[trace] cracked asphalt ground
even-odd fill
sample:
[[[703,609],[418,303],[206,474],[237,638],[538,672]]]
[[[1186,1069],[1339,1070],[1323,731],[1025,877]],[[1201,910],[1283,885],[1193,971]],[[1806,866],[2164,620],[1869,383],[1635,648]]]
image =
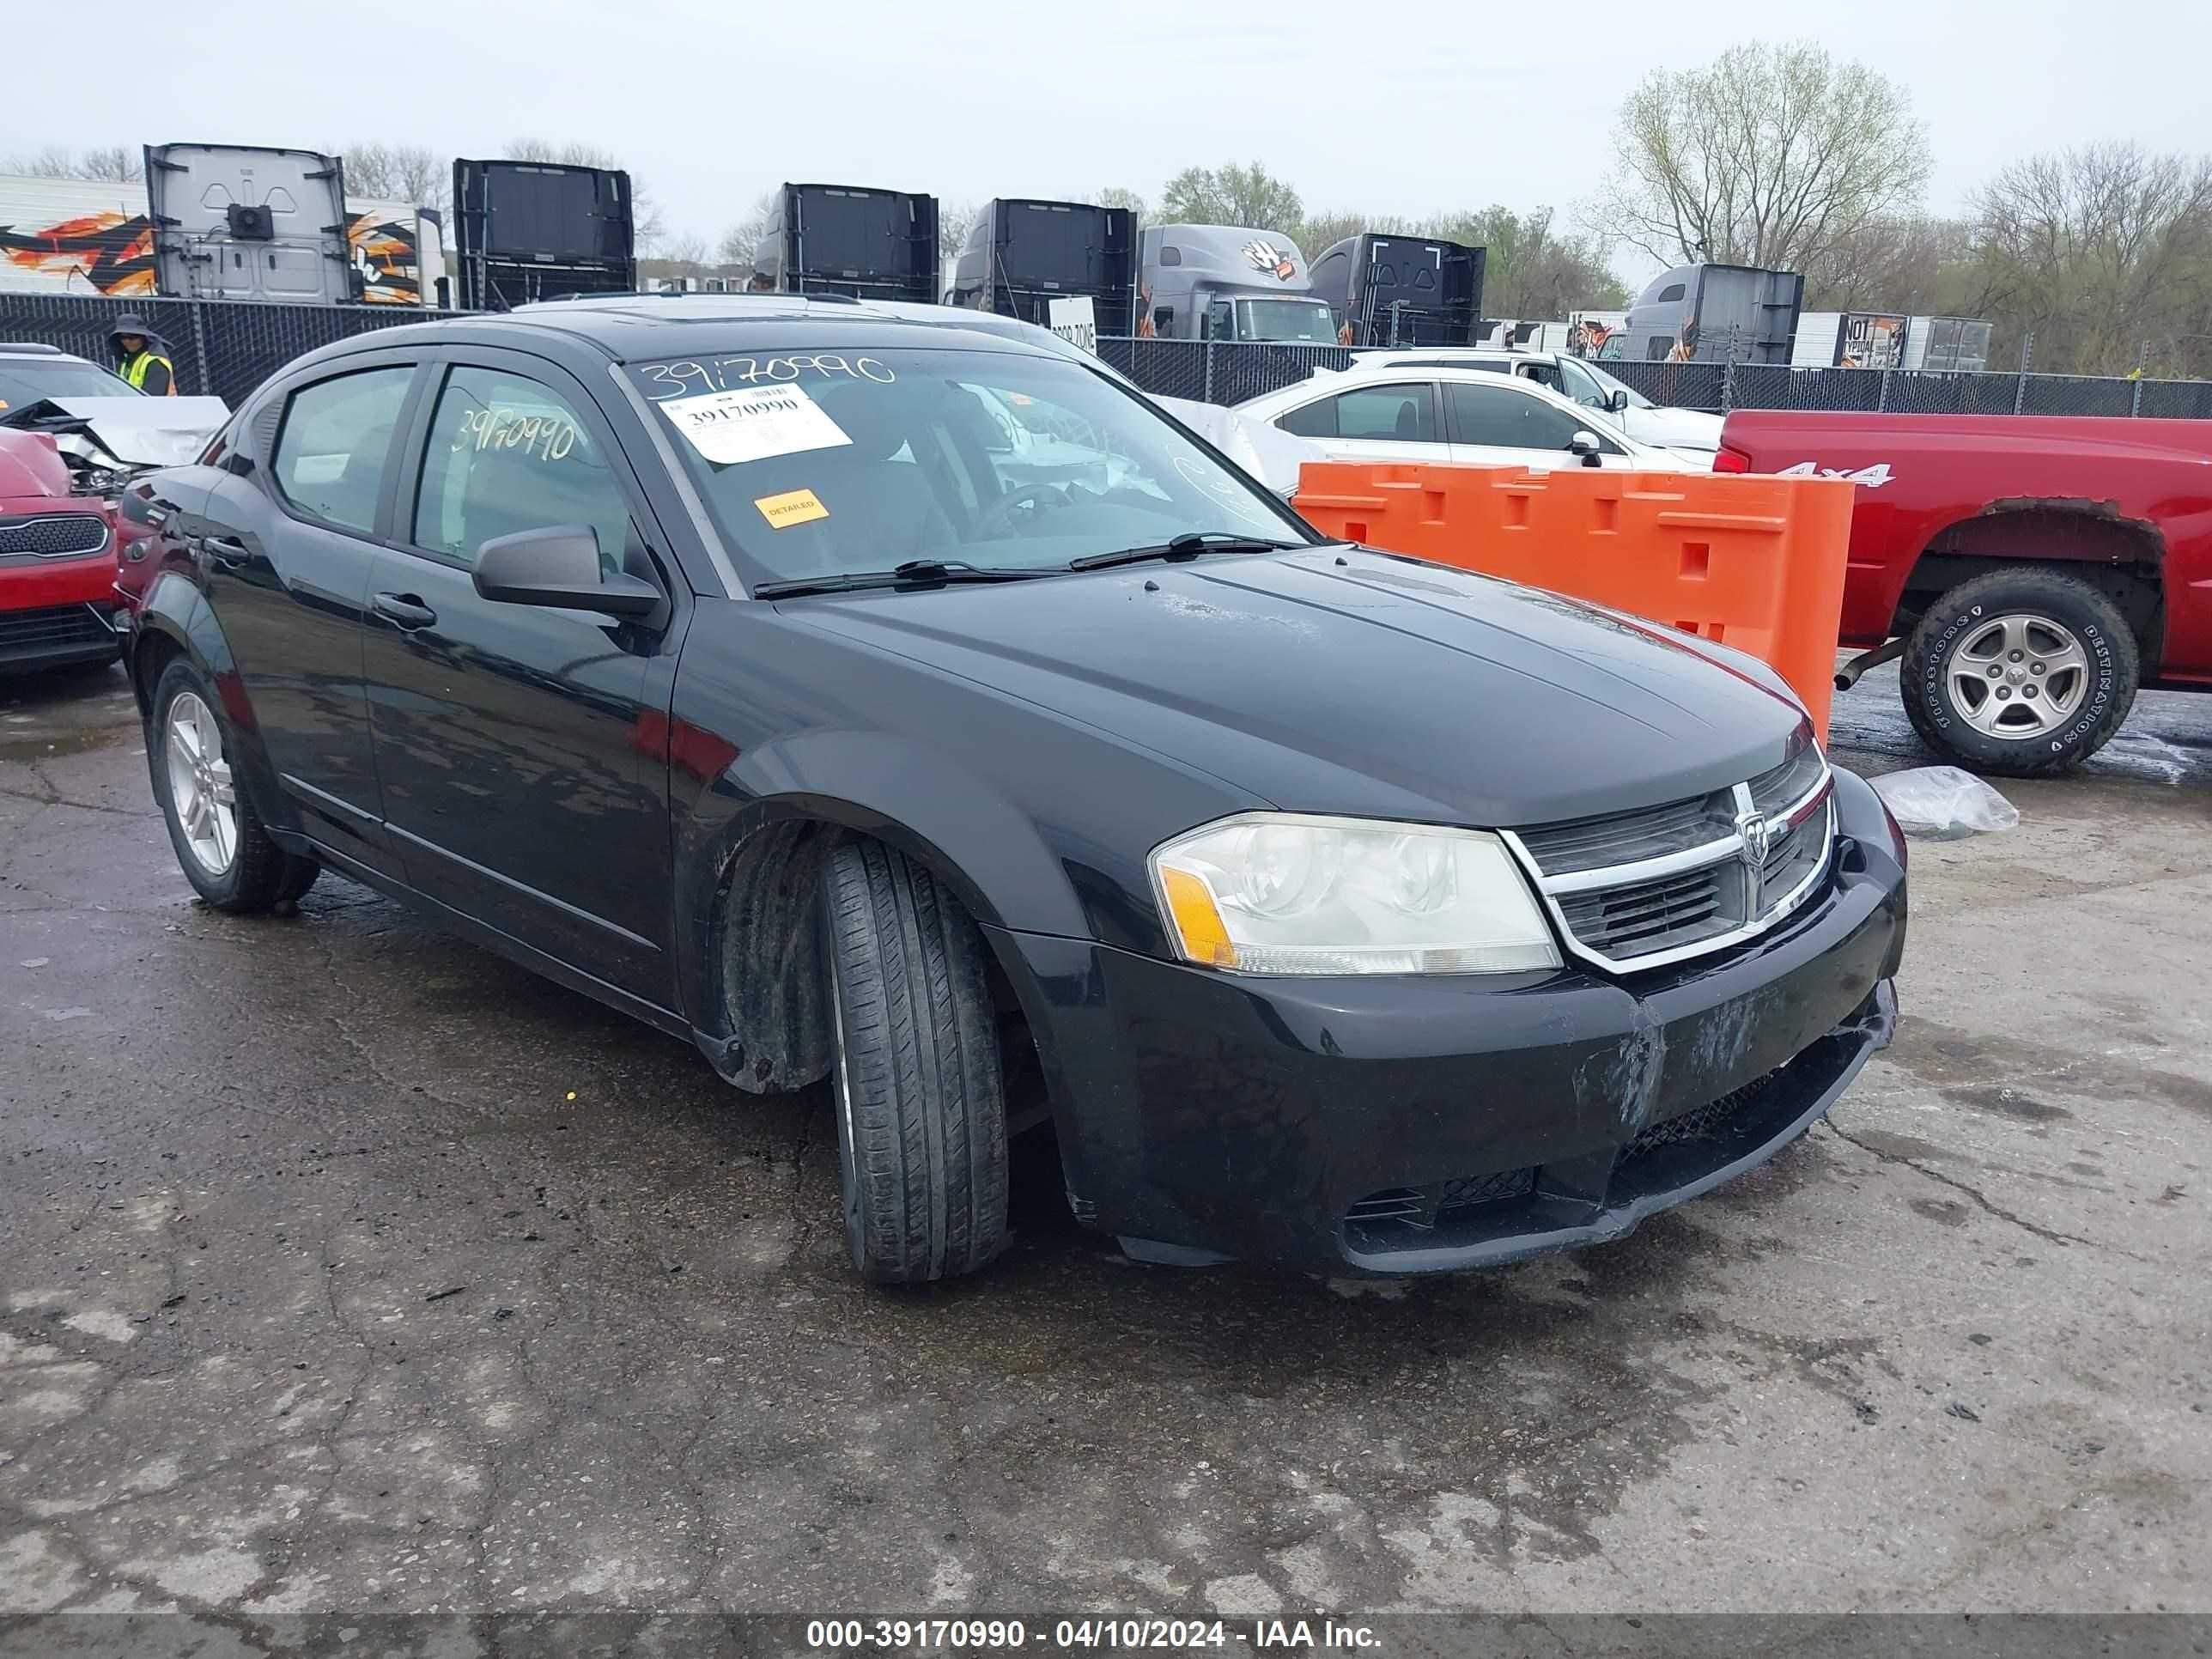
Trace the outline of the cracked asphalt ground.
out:
[[[174,1609],[222,1650],[254,1651],[283,1612],[773,1609],[793,1613],[1369,1609],[2205,1609],[2212,1518],[2212,698],[2145,697],[2124,737],[2080,778],[2007,787],[2025,819],[2014,833],[1917,846],[1902,1034],[1822,1127],[1754,1176],[1587,1254],[1409,1286],[1333,1284],[1251,1269],[1144,1270],[1068,1222],[1034,1153],[1018,1170],[1018,1242],[992,1272],[926,1294],[869,1291],[849,1274],[835,1223],[834,1140],[823,1092],[757,1101],[727,1091],[685,1047],[422,926],[398,907],[327,876],[293,920],[230,920],[194,903],[150,806],[139,730],[118,672],[9,686],[0,701],[0,1620],[55,1608]],[[1839,700],[1838,757],[1874,772],[1923,760],[1895,708],[1893,676]]]

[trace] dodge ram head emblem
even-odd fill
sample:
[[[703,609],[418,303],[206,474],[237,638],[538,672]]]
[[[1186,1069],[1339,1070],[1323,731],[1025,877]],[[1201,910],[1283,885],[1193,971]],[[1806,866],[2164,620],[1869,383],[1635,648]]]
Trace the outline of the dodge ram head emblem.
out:
[[[1761,870],[1773,839],[1773,828],[1765,816],[1755,809],[1739,813],[1734,822],[1741,842],[1741,858],[1755,876]]]
[[[1276,247],[1261,239],[1255,239],[1243,246],[1243,253],[1255,269],[1273,274],[1279,280],[1288,282],[1294,276],[1296,268],[1292,253]]]

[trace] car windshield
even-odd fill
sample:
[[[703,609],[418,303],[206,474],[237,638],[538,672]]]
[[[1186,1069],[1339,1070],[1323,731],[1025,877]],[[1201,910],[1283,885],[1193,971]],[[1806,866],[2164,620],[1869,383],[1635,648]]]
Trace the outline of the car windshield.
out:
[[[697,483],[750,585],[885,571],[915,560],[961,563],[985,570],[1066,568],[1071,561],[1195,535],[1312,543],[1315,535],[1248,477],[1228,467],[1142,398],[1079,362],[1040,354],[927,348],[694,358],[632,365],[628,371]]]
[[[1250,340],[1337,344],[1338,331],[1328,303],[1317,300],[1259,299],[1238,301],[1238,337]]]
[[[0,356],[0,409],[18,408],[50,397],[110,397],[145,395],[127,382],[91,363],[80,361]]]

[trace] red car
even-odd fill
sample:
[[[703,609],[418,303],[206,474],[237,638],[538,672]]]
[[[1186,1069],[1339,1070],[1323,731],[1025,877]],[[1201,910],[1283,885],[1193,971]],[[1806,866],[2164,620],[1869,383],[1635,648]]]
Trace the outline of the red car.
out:
[[[2119,728],[2140,688],[2212,690],[2212,422],[2179,420],[1737,411],[1727,416],[1715,471],[1850,477],[1857,486],[1839,643],[1871,649],[1838,678],[1844,686],[1874,662],[1902,656],[1902,700],[1923,741],[1960,765],[2002,775],[2063,772],[2088,757]]]
[[[51,434],[0,428],[0,674],[111,661],[120,653],[122,612],[115,586],[118,569],[114,514],[100,498],[76,493],[72,472]]]

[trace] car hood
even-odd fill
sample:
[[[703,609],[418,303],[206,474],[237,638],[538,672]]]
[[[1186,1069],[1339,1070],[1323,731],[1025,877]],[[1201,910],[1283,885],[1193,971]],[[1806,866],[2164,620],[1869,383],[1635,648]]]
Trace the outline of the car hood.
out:
[[[1623,412],[1621,418],[1630,434],[1644,442],[1680,450],[1695,451],[1708,456],[1718,448],[1725,417],[1699,410],[1658,407],[1645,409],[1634,407]]]
[[[1195,432],[1256,481],[1274,494],[1287,499],[1298,488],[1301,467],[1306,461],[1327,461],[1330,456],[1320,445],[1285,432],[1268,422],[1231,408],[1152,394],[1152,401]]]
[[[827,596],[780,602],[786,618],[1111,734],[1284,809],[1500,826],[1540,823],[1674,800],[1745,780],[1782,761],[1803,714],[1735,653],[1557,595],[1400,556],[1331,546],[1282,556],[1227,555],[1012,583]]]
[[[0,513],[33,510],[42,500],[70,495],[71,477],[52,436],[0,429]]]
[[[87,454],[95,463],[161,466],[186,465],[196,459],[215,432],[228,420],[229,412],[222,399],[214,397],[68,397],[46,398],[8,411],[0,424],[54,431],[66,445],[72,434],[94,441],[106,455]]]

